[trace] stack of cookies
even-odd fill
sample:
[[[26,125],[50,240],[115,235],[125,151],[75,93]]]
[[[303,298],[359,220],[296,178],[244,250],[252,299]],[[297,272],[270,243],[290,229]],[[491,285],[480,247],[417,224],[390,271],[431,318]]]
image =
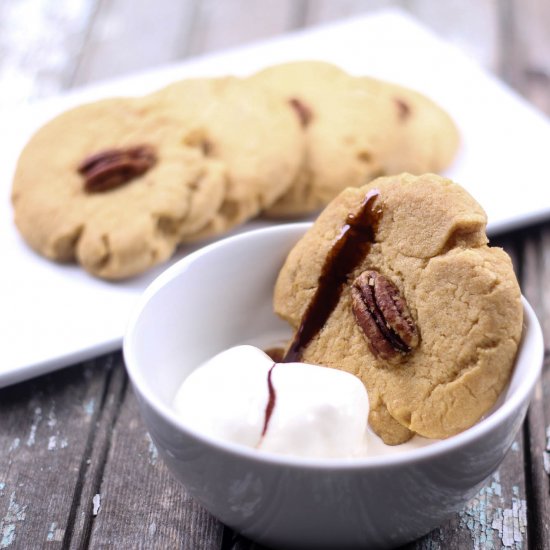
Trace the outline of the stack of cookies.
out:
[[[27,243],[44,257],[63,262],[78,261],[90,274],[111,280],[132,277],[170,258],[180,245],[216,236],[258,215],[274,218],[295,218],[318,211],[346,187],[358,187],[379,176],[404,172],[440,172],[452,161],[458,146],[458,132],[450,117],[428,98],[400,86],[364,77],[353,77],[331,64],[309,61],[272,66],[244,80],[233,77],[183,80],[145,97],[108,99],[78,107],[55,118],[36,133],[21,154],[14,179],[12,196],[16,225]]]

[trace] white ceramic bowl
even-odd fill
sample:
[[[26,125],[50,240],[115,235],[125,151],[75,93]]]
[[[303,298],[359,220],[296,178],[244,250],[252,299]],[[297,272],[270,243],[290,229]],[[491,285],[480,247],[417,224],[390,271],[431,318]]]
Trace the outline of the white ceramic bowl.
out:
[[[522,424],[542,364],[543,348],[540,326],[529,304],[524,300],[525,324],[523,339],[510,386],[502,403],[492,414],[467,431],[449,439],[396,455],[349,460],[304,459],[272,455],[209,438],[184,427],[171,405],[176,391],[185,377],[202,362],[225,348],[241,343],[267,344],[290,333],[288,327],[272,313],[272,293],[276,276],[289,250],[305,231],[309,224],[290,224],[241,234],[201,249],[168,269],[147,289],[129,325],[124,342],[125,363],[148,430],[166,464],[188,491],[221,521],[250,538],[271,546],[289,548],[312,548],[389,547],[412,540],[433,529],[465,503],[501,462]]]

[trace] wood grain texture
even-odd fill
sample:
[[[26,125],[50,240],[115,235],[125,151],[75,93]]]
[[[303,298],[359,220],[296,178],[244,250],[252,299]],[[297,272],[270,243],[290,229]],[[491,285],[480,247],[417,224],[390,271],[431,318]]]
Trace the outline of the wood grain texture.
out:
[[[36,548],[47,543],[53,548],[60,548],[70,528],[71,510],[80,490],[80,472],[92,447],[99,406],[107,390],[110,365],[101,358],[82,365],[1,390],[0,395],[0,505],[0,548]]]
[[[275,2],[270,2],[268,10],[266,3],[247,0],[230,0],[222,2],[215,0],[204,0],[197,3],[196,16],[193,26],[190,30],[189,45],[184,55],[196,55],[224,48],[228,48],[254,41],[268,38],[302,26],[304,4],[304,0],[279,0]]]
[[[550,347],[550,286],[548,282],[550,278],[550,224],[545,224],[524,241],[523,284],[523,292],[532,305],[542,324],[545,344],[545,363],[542,378],[536,388],[535,393],[529,412],[526,428],[529,444],[526,459],[526,466],[529,479],[529,496],[530,503],[529,518],[532,535],[541,548],[550,548],[550,542]]]
[[[441,2],[430,0],[374,0],[368,3],[362,0],[310,0],[307,5],[305,20],[307,25],[323,23],[344,17],[350,17],[362,14],[366,11],[376,11],[389,8],[399,8],[411,14],[434,33],[463,50],[483,66],[491,70],[496,70],[498,58],[498,30],[499,18],[495,2],[472,0],[448,0]]]
[[[526,454],[527,494],[530,506],[528,518],[530,535],[534,548],[550,548],[550,306],[550,224],[546,223],[520,232],[516,237],[522,239],[521,246],[522,263],[521,268],[523,293],[533,306],[542,326],[545,345],[545,362],[541,379],[536,389],[525,426],[526,442]],[[550,114],[550,37],[548,30],[550,23],[550,3],[528,0],[520,4],[509,1],[502,4],[501,42],[502,46],[501,75],[520,93],[546,114]],[[541,185],[548,185],[548,176],[541,175]]]
[[[99,5],[96,15],[89,29],[81,60],[75,72],[72,84],[77,85],[118,76],[147,69],[179,59],[187,49],[187,40],[193,25],[196,3],[191,1],[177,2],[170,0],[156,0],[152,2],[145,0],[106,0]]]
[[[126,386],[116,416],[112,416],[113,424],[99,429],[106,432],[101,445],[105,454],[101,471],[96,476],[96,482],[89,494],[99,495],[96,499],[100,506],[94,518],[89,540],[81,539],[73,548],[85,548],[84,541],[91,548],[170,548],[215,550],[221,547],[224,527],[190,497],[180,483],[172,477],[158,456],[157,451],[141,421],[136,400],[130,388]],[[117,368],[123,377],[124,373],[120,357]]]
[[[110,447],[112,431],[120,410],[121,404],[127,384],[127,378],[123,368],[119,354],[111,354],[104,358],[103,362],[109,366],[109,372],[105,382],[105,389],[101,401],[97,403],[97,408],[93,432],[90,437],[84,460],[81,464],[78,481],[78,489],[74,496],[69,517],[67,532],[63,542],[65,548],[87,548],[94,519],[97,515],[98,497],[107,455]]]

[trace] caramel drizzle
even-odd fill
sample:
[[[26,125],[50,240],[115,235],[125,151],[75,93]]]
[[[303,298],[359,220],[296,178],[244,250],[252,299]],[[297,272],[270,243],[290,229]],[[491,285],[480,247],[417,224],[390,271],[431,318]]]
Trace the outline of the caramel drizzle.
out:
[[[295,362],[300,360],[305,349],[322,328],[337,305],[348,277],[366,256],[374,240],[381,214],[381,210],[374,210],[374,202],[380,193],[378,189],[372,189],[365,197],[358,212],[347,216],[346,222],[338,236],[335,240],[326,258],[319,277],[317,289],[306,310],[299,327],[286,353],[281,362]]]

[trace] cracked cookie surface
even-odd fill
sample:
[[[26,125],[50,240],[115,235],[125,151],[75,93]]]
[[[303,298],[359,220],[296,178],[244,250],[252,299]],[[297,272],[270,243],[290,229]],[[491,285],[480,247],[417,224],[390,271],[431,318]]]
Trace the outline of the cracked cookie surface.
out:
[[[208,159],[197,149],[180,143],[181,127],[169,119],[153,113],[137,99],[108,99],[75,108],[60,115],[41,128],[31,139],[21,154],[15,174],[12,193],[16,225],[29,245],[44,256],[57,261],[78,261],[90,274],[109,279],[119,279],[136,275],[169,258],[179,243],[188,235],[198,232],[214,217],[225,196],[226,177],[223,166],[213,159]],[[89,181],[95,181],[96,189],[89,189]]]
[[[485,231],[486,214],[470,195],[457,184],[432,174],[417,177],[406,175],[381,178],[361,188],[348,188],[329,204],[312,227],[291,251],[278,277],[274,298],[275,311],[297,330],[319,285],[321,271],[350,215],[358,212],[368,193],[377,193],[373,206],[380,215],[370,249],[347,276],[338,300],[328,319],[303,350],[301,360],[345,370],[359,376],[367,387],[371,404],[369,423],[387,444],[397,444],[405,441],[415,433],[431,438],[446,438],[470,427],[492,408],[509,379],[522,331],[522,310],[519,287],[509,258],[501,249],[488,247]],[[352,303],[352,283],[365,271],[374,271],[395,285],[418,330],[418,343],[397,361],[388,361],[376,353],[354,315]]]

